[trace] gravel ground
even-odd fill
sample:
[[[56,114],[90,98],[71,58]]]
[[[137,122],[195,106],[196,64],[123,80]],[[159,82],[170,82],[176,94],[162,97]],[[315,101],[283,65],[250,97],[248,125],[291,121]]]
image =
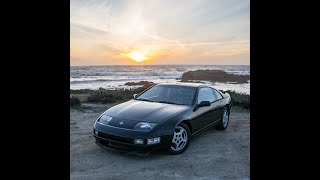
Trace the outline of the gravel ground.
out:
[[[84,104],[80,107],[74,108],[70,108],[70,179],[120,179],[173,179],[250,179],[250,111],[235,106],[231,111],[230,122],[226,131],[219,131],[211,128],[192,138],[188,149],[183,153],[179,155],[171,155],[165,152],[155,152],[143,157],[133,155],[129,155],[110,148],[103,148],[95,144],[95,141],[92,135],[93,126],[94,122],[99,115],[114,104]]]

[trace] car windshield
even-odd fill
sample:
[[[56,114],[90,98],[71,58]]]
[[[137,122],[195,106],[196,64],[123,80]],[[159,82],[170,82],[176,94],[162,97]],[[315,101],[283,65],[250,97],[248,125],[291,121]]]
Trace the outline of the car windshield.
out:
[[[158,85],[151,88],[136,98],[136,100],[146,101],[157,102],[172,104],[189,105],[191,105],[193,101],[196,91],[196,87],[192,87],[173,85]]]

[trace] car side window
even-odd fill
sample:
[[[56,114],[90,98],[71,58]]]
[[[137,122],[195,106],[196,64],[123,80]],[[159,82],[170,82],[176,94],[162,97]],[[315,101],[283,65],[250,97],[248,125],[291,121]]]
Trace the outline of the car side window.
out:
[[[212,102],[216,100],[217,100],[217,98],[214,94],[211,88],[202,88],[200,89],[199,90],[198,96],[198,100],[197,100],[199,104],[202,101],[208,101]]]
[[[221,94],[214,89],[212,89],[217,99],[222,99],[223,98]]]

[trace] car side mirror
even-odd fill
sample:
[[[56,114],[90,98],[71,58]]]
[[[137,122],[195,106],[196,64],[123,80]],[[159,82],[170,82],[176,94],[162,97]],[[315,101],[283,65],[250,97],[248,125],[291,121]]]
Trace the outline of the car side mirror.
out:
[[[201,102],[194,107],[193,111],[195,111],[199,109],[200,107],[209,106],[211,105],[210,101],[203,101]]]
[[[210,106],[211,105],[210,101],[201,101],[198,105],[198,107]]]
[[[133,94],[133,96],[135,99],[138,95],[139,94]]]

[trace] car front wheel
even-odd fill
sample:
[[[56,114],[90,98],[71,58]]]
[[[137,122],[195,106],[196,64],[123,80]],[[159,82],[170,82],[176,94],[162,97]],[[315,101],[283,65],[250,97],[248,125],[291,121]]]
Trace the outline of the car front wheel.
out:
[[[187,125],[183,123],[181,123],[175,128],[172,140],[172,144],[170,148],[170,153],[173,154],[180,154],[184,152],[187,148],[190,142],[191,134],[190,136],[190,131]]]

